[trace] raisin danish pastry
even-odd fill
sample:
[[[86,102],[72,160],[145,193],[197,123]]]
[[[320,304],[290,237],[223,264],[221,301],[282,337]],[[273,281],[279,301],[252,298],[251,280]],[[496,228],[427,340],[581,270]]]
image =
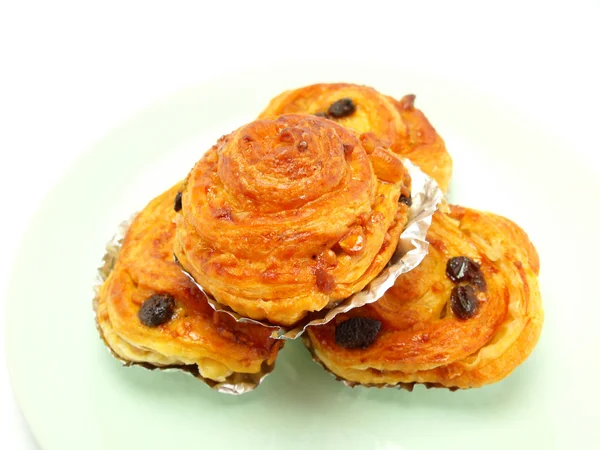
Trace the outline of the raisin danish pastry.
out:
[[[226,313],[215,312],[207,302],[205,296],[183,272],[172,256],[175,236],[175,209],[180,208],[178,185],[151,201],[142,212],[138,214],[126,233],[117,261],[95,300],[98,327],[105,342],[117,356],[124,360],[156,367],[183,367],[209,380],[224,381],[237,374],[255,374],[272,365],[282,344],[281,341],[271,339],[269,330],[259,325],[238,323]]]
[[[414,107],[415,95],[407,95],[399,101],[384,95],[369,87],[343,83],[334,84],[317,84],[285,92],[274,98],[260,116],[261,118],[291,113],[313,114],[326,117],[354,130],[359,133],[373,132],[384,146],[415,163],[425,173],[435,179],[442,190],[447,193],[452,171],[452,160],[445,147],[444,141],[436,132],[422,112]],[[365,134],[364,140],[370,136]]]
[[[543,321],[543,315],[537,279],[539,263],[535,248],[521,229],[506,218],[453,205],[447,212],[438,211],[434,214],[428,237],[430,252],[416,269],[400,276],[395,284],[379,301],[337,316],[329,324],[309,328],[303,338],[316,359],[337,376],[352,383],[381,386],[397,385],[409,388],[415,383],[452,388],[466,388],[477,387],[501,380],[527,358],[538,341]]]
[[[401,195],[410,197],[410,178],[400,159],[384,147],[365,148],[355,133],[327,119],[306,115],[285,115],[280,117],[255,121],[222,138],[202,157],[189,174],[182,191],[182,210],[177,219],[176,255],[183,268],[209,293],[219,302],[243,316],[285,326],[293,325],[310,312],[322,310],[362,289],[381,271],[393,254],[400,234],[407,222],[408,205],[399,201]]]

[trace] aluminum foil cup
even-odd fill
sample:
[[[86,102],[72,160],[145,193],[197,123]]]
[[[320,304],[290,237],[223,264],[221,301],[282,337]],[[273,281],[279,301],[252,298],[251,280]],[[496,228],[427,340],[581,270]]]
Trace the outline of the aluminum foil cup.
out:
[[[200,373],[196,365],[180,365],[158,366],[142,362],[129,361],[116,354],[109,345],[104,336],[95,314],[96,326],[104,343],[112,355],[126,366],[140,366],[146,369],[170,372],[181,371],[190,374],[218,392],[235,395],[243,394],[253,390],[274,370],[274,362],[270,365],[265,361],[262,366],[260,372],[252,374],[246,373],[233,373],[223,381],[217,381],[203,377]],[[101,287],[115,266],[126,233],[135,216],[129,220],[122,223],[114,236],[106,246],[106,250],[101,267],[99,267],[94,288],[93,309],[96,314],[99,300],[99,293]]]
[[[443,193],[432,178],[426,175],[416,166],[406,159],[402,160],[412,179],[412,186],[411,190],[412,204],[409,209],[407,226],[400,236],[397,248],[388,264],[377,277],[370,282],[363,290],[341,301],[333,308],[308,314],[303,320],[291,327],[284,327],[257,320],[244,317],[234,311],[228,307],[219,303],[195,281],[191,275],[181,268],[195,284],[200,289],[206,294],[209,303],[215,310],[224,312],[230,315],[237,321],[258,324],[272,329],[271,337],[277,339],[296,339],[310,326],[318,326],[329,322],[337,315],[379,300],[388,289],[393,286],[398,277],[418,266],[427,254],[429,245],[426,239],[433,215],[444,198]]]

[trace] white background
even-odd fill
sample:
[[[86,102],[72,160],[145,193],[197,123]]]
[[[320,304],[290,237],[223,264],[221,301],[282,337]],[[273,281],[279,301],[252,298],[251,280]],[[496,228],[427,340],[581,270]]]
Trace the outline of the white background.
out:
[[[399,66],[448,78],[497,98],[533,118],[570,147],[574,158],[582,158],[600,170],[600,146],[597,135],[600,121],[600,5],[593,1],[563,1],[433,2],[325,1],[271,2],[249,1],[239,5],[228,2],[155,2],[107,1],[89,2],[56,0],[48,2],[0,2],[0,184],[1,202],[0,230],[2,254],[0,261],[0,449],[37,449],[13,398],[4,361],[5,288],[10,279],[10,267],[24,229],[46,193],[56,183],[72,161],[117,124],[153,102],[180,89],[226,73],[290,62],[356,62]]]

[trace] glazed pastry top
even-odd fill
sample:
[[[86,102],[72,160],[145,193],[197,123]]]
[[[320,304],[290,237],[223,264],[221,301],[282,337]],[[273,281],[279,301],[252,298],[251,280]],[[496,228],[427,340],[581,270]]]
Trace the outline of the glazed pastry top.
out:
[[[399,101],[384,95],[370,87],[344,83],[316,84],[284,92],[273,99],[259,117],[264,118],[283,114],[298,113],[318,115],[328,118],[359,133],[372,133],[381,141],[383,146],[408,159],[420,167],[423,172],[435,179],[442,190],[447,192],[452,172],[452,160],[445,147],[444,142],[421,111],[414,107],[415,95],[406,95]]]
[[[124,239],[117,263],[101,289],[98,304],[98,321],[105,338],[115,352],[124,359],[161,365],[184,364],[199,364],[200,371],[219,379],[233,372],[258,372],[263,362],[274,360],[281,342],[270,339],[270,331],[265,327],[237,322],[227,314],[215,312],[207,302],[205,296],[183,272],[173,258],[173,245],[175,237],[175,200],[181,185],[177,185],[153,200],[138,215],[130,226]]]
[[[278,118],[255,121],[222,138],[202,157],[189,174],[182,192],[182,212],[178,215],[176,253],[182,266],[209,292],[220,302],[249,317],[286,325],[295,323],[309,312],[323,309],[332,302],[345,298],[364,287],[388,261],[407,219],[407,206],[398,202],[402,192],[409,196],[410,178],[399,158],[383,147],[364,146],[355,133],[329,120],[305,115],[286,115]]]
[[[511,221],[502,217],[453,205],[446,213],[436,212],[428,236],[430,252],[418,267],[400,277],[394,286],[377,302],[338,316],[327,326],[310,328],[310,340],[322,361],[335,372],[349,379],[367,383],[422,382],[438,383],[446,386],[471,387],[495,381],[505,376],[528,356],[537,341],[543,318],[537,278],[540,264],[535,249],[523,231]],[[360,342],[361,348],[344,341],[342,332],[335,329],[350,318],[367,318],[380,326],[370,342]],[[355,321],[350,323],[360,329],[361,323]]]

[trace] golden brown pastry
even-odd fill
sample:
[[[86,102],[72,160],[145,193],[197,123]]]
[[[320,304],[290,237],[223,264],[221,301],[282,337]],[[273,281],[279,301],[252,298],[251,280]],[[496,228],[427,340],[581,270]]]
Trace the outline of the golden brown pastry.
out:
[[[280,117],[255,121],[222,138],[202,157],[189,174],[182,192],[182,212],[177,219],[176,255],[182,265],[206,291],[213,295],[217,301],[244,316],[286,326],[294,324],[312,311],[319,311],[359,291],[377,275],[389,260],[397,245],[399,235],[406,224],[410,179],[400,159],[383,147],[364,147],[354,132],[326,119],[305,115],[285,115]]]
[[[270,338],[270,330],[260,325],[238,323],[226,313],[214,311],[207,302],[205,296],[183,272],[173,258],[173,244],[175,236],[174,207],[179,209],[178,185],[151,201],[135,219],[126,234],[116,265],[103,285],[96,300],[97,322],[103,338],[115,354],[123,360],[160,367],[179,366],[195,369],[205,378],[222,382],[235,373],[251,374],[260,372],[264,364],[273,365],[282,342]]]
[[[262,118],[291,113],[300,113],[320,115],[335,121],[360,133],[372,132],[383,142],[383,146],[388,147],[398,154],[411,160],[425,173],[435,179],[442,190],[447,193],[452,172],[452,160],[445,147],[444,141],[436,132],[422,112],[414,107],[415,95],[407,95],[399,101],[384,95],[369,87],[343,83],[334,84],[317,84],[285,92],[274,98],[259,117]]]
[[[477,387],[501,380],[526,359],[537,343],[543,322],[543,313],[537,279],[539,263],[536,251],[526,234],[515,224],[506,218],[453,205],[447,213],[436,211],[428,235],[431,251],[417,268],[400,276],[394,286],[377,302],[337,316],[331,323],[317,327],[309,327],[305,340],[316,359],[337,376],[349,381],[366,385],[397,385],[409,387],[416,383],[453,388]]]

